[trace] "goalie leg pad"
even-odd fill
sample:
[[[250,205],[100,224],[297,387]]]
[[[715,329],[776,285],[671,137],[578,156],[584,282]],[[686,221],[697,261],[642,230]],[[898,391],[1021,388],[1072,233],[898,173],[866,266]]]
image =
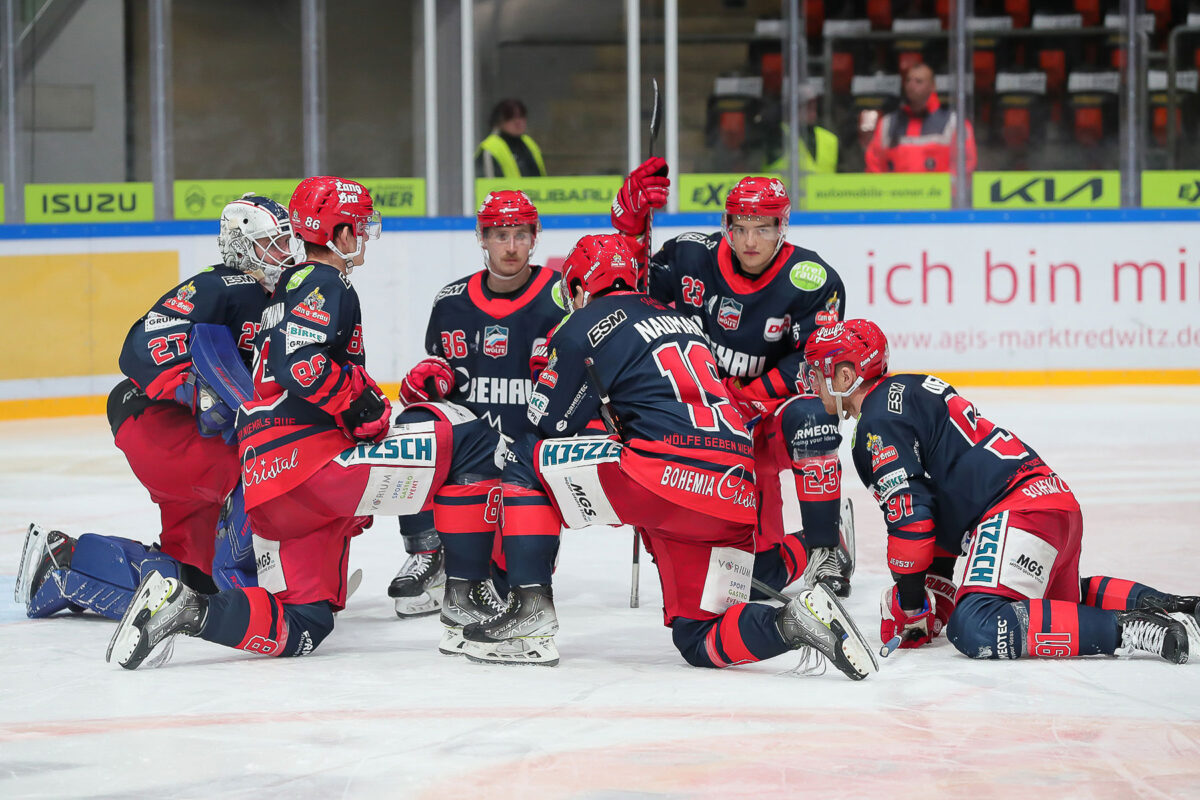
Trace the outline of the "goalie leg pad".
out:
[[[220,590],[257,586],[257,570],[251,526],[245,508],[243,486],[240,482],[224,503],[217,527],[211,576],[216,588]]]
[[[179,562],[160,552],[133,540],[89,533],[79,537],[75,547],[70,569],[63,571],[61,584],[54,588],[60,588],[62,596],[71,603],[117,621],[123,616],[143,575],[155,569],[166,577],[179,578]],[[36,601],[41,604],[50,598],[49,589],[57,581],[49,580],[41,587],[46,593]]]

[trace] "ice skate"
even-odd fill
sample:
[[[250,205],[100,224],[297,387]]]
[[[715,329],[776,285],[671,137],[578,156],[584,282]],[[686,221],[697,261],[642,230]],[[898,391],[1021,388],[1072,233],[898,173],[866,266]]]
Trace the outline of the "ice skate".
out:
[[[493,618],[505,610],[505,605],[496,593],[490,581],[473,581],[456,578],[446,578],[444,600],[441,607],[441,621],[445,629],[439,645],[439,652],[448,655],[459,655],[465,651],[463,632],[464,626]]]
[[[176,634],[194,636],[202,629],[208,606],[207,598],[189,588],[176,579],[163,577],[158,571],[151,571],[141,582],[134,594],[134,598],[113,635],[106,654],[106,661],[111,662],[115,659],[125,669],[137,669],[156,648],[162,647],[154,658],[147,662],[148,666],[160,666],[169,660],[173,651],[173,639]]]
[[[1156,611],[1164,613],[1175,613],[1196,614],[1200,605],[1200,597],[1194,596],[1181,596],[1151,591],[1143,594],[1137,605],[1137,610]]]
[[[851,590],[850,580],[855,568],[855,539],[852,500],[843,497],[839,522],[839,542],[837,547],[815,547],[809,555],[809,562],[802,576],[804,584],[810,587],[820,584],[828,586],[837,597],[849,597]]]
[[[468,644],[466,652],[469,659],[477,663],[527,664],[553,666],[559,663],[559,654],[553,638],[558,629],[551,587],[546,585],[516,587],[511,591],[507,610],[489,620],[468,625],[462,633]]]
[[[387,594],[395,600],[395,612],[400,619],[426,616],[441,610],[446,582],[443,551],[440,546],[432,552],[411,554],[389,586]]]
[[[780,634],[796,650],[808,645],[816,649],[852,680],[860,680],[877,671],[878,667],[874,654],[849,615],[826,584],[819,584],[812,589],[803,592],[777,612],[776,621]]]
[[[1200,630],[1193,615],[1178,613],[1167,615],[1160,612],[1135,610],[1116,613],[1120,631],[1120,642],[1115,655],[1130,656],[1138,652],[1150,653],[1176,664],[1186,663],[1189,656],[1189,645],[1200,646]]]
[[[14,588],[14,600],[26,608],[27,613],[33,613],[34,596],[55,570],[69,570],[76,539],[56,530],[46,531],[35,523],[29,526],[23,548]],[[82,607],[68,603],[64,606],[77,613],[82,612]],[[52,603],[56,610],[62,610],[64,602],[60,598]],[[38,614],[51,612],[44,610]]]

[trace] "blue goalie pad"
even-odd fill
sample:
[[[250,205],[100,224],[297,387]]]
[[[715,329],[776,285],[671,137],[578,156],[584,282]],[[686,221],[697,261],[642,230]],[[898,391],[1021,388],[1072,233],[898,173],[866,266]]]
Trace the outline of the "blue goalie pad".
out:
[[[253,587],[257,586],[257,568],[254,552],[251,528],[245,510],[243,488],[240,483],[226,500],[217,526],[212,573],[213,581],[219,590]]]
[[[190,338],[192,354],[192,368],[189,378],[196,383],[194,387],[187,383],[179,389],[181,393],[193,392],[193,396],[187,399],[179,398],[194,409],[201,434],[209,436],[221,434],[230,445],[236,441],[235,418],[238,407],[254,397],[253,380],[237,348],[230,330],[223,325],[198,324],[193,326]]]
[[[31,598],[27,611],[29,617],[44,617],[73,605],[115,620],[122,617],[143,575],[154,569],[169,577],[179,577],[179,563],[165,554],[132,540],[89,533],[80,536],[76,543],[69,568],[53,570]]]

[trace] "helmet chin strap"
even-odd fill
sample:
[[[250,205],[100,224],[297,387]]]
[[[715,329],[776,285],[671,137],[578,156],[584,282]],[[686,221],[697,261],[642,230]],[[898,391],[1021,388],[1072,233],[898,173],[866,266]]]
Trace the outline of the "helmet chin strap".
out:
[[[353,259],[363,252],[363,237],[359,234],[356,238],[357,245],[355,251],[349,254],[343,254],[336,246],[331,239],[327,246],[334,254],[345,261],[346,273],[348,276],[354,268]]]
[[[837,414],[840,419],[850,420],[850,411],[844,407],[843,400],[849,398],[864,382],[862,377],[856,375],[856,378],[852,385],[844,392],[838,392],[833,389],[832,379],[829,377],[825,377],[826,387],[830,394],[835,400]]]

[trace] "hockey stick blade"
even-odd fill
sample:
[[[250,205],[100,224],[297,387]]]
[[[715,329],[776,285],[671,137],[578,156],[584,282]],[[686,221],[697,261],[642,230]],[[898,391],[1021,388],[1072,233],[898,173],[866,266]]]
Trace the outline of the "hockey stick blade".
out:
[[[662,100],[660,95],[658,82],[656,78],[652,78],[653,100],[651,118],[649,128],[648,158],[653,157],[656,148],[656,144],[661,126],[662,114]]]

